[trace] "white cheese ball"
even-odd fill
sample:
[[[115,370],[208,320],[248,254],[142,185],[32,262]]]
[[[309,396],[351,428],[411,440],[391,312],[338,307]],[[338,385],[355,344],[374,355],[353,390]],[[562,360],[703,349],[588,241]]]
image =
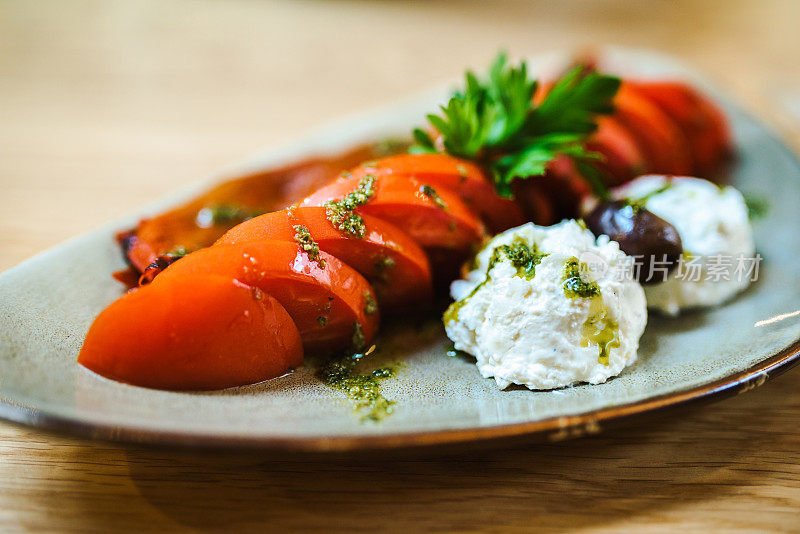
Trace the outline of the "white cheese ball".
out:
[[[670,177],[648,174],[614,190],[611,195],[616,199],[645,199],[642,203],[646,209],[673,225],[680,235],[684,251],[683,264],[672,271],[664,282],[644,286],[648,307],[669,315],[677,315],[681,310],[722,304],[747,287],[753,274],[745,272],[755,268],[755,246],[745,201],[741,193],[731,186],[720,187],[706,180],[689,177]]]
[[[475,355],[480,373],[487,378],[493,377],[500,389],[517,383],[533,389],[553,389],[583,382],[598,384],[618,374],[636,359],[639,341],[648,320],[643,289],[632,277],[632,262],[604,235],[596,240],[592,233],[571,219],[550,227],[527,224],[498,235],[477,255],[474,268],[464,280],[456,281],[451,285],[451,294],[456,301],[445,315],[445,328],[456,349]],[[486,276],[494,248],[520,241],[544,254],[531,279],[520,273],[509,258],[501,256]],[[569,297],[564,290],[565,264],[574,257],[584,263],[584,280],[596,282],[601,294],[593,298]]]

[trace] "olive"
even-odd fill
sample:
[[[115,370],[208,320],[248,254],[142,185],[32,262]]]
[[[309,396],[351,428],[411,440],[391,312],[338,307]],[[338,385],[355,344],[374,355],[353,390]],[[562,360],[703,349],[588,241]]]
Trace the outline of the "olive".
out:
[[[619,243],[621,250],[635,260],[635,271],[639,281],[644,284],[663,282],[666,274],[677,266],[683,250],[680,236],[673,225],[641,206],[632,205],[626,200],[601,201],[584,219],[589,229],[596,235],[606,234],[611,239]]]

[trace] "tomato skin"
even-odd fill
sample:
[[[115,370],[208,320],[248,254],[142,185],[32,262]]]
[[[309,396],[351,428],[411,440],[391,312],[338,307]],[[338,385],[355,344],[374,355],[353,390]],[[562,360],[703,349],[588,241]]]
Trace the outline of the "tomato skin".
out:
[[[436,201],[422,192],[423,188],[426,184],[414,178],[400,176],[386,175],[378,177],[375,182],[375,192],[368,202],[357,209],[358,213],[370,215],[389,222],[407,234],[423,249],[449,249],[456,255],[466,254],[472,245],[480,243],[485,235],[485,229],[482,223],[455,194],[445,188],[435,190],[445,207],[437,205]],[[354,190],[359,181],[352,178],[342,178],[322,188],[304,200],[300,206],[321,206],[332,200],[338,200]]]
[[[148,286],[129,292],[103,310],[91,325],[78,358],[81,365],[108,378],[144,387],[174,390],[219,389],[253,383],[278,376],[301,364],[303,355],[300,334],[284,308],[271,296],[233,280],[218,276],[198,275],[173,279],[170,283]]]
[[[692,170],[692,163],[688,140],[671,117],[638,91],[635,86],[623,82],[614,100],[615,108],[614,118],[627,129],[638,143],[648,163],[646,172],[680,175],[689,175]]]
[[[424,304],[429,302],[432,296],[431,269],[424,251],[407,235],[386,221],[364,214],[366,232],[363,238],[350,237],[335,228],[327,218],[326,207],[298,207],[293,209],[269,213],[253,218],[235,227],[218,240],[216,245],[267,240],[295,242],[296,226],[304,226],[321,250],[337,258],[357,271],[372,284],[382,309],[405,306],[415,303]]]
[[[645,173],[647,169],[647,163],[633,135],[615,119],[610,116],[602,116],[598,118],[598,129],[589,139],[586,146],[588,150],[601,154],[604,160],[597,165],[603,172],[609,186],[619,185]]]
[[[525,219],[519,207],[512,199],[500,197],[492,184],[480,168],[473,163],[443,154],[404,154],[392,156],[363,164],[351,172],[353,179],[359,179],[370,174],[377,176],[399,176],[412,177],[439,190],[445,188],[457,194],[463,202],[480,216],[492,233],[497,233],[524,223]]]
[[[701,175],[712,174],[731,151],[731,134],[723,112],[713,103],[693,88],[684,83],[669,81],[628,82],[641,94],[650,100],[673,119],[688,139],[695,173]]]
[[[302,338],[306,354],[330,352],[351,347],[355,323],[360,325],[365,342],[369,343],[374,338],[380,317],[377,308],[368,314],[367,303],[376,296],[367,281],[353,269],[336,258],[324,252],[319,252],[324,265],[310,259],[305,252],[301,252],[297,243],[274,241],[260,241],[208,247],[185,256],[168,267],[153,281],[151,285],[166,284],[177,278],[195,274],[215,274],[237,280],[271,295],[283,306],[295,322]]]

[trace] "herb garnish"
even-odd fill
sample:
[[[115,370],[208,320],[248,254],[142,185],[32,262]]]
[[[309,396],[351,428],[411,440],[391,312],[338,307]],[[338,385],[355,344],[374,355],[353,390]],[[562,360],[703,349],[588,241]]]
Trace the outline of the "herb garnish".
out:
[[[220,204],[206,207],[200,210],[196,217],[196,224],[202,228],[207,228],[214,225],[220,225],[236,223],[237,224],[254,217],[263,214],[263,211],[256,210],[236,205],[228,204]]]
[[[487,269],[487,273],[493,269],[494,265],[504,257],[508,259],[517,270],[517,275],[531,281],[535,275],[535,268],[547,254],[541,253],[535,243],[531,247],[523,239],[517,238],[511,244],[498,246],[494,248]]]
[[[326,208],[326,215],[329,221],[338,229],[350,237],[363,238],[366,231],[365,224],[363,218],[354,211],[359,207],[367,203],[375,193],[375,187],[376,177],[373,175],[367,175],[360,180],[355,190],[338,200],[327,201],[324,205]]]
[[[764,218],[769,213],[769,202],[764,198],[751,195],[744,195],[744,198],[748,214],[748,218],[751,220],[756,220]]]
[[[585,150],[583,143],[596,128],[595,115],[612,113],[612,100],[621,83],[618,78],[591,71],[582,66],[575,67],[558,80],[539,105],[532,104],[538,81],[529,78],[525,61],[515,67],[507,64],[506,55],[500,53],[484,79],[479,79],[473,72],[467,71],[464,88],[454,93],[439,115],[430,114],[426,117],[442,137],[437,141],[422,129],[414,130],[415,143],[411,152],[433,152],[444,151],[454,156],[477,161],[491,172],[498,194],[511,197],[513,180],[543,175],[548,164],[560,154],[573,158],[584,177],[601,197],[607,193],[588,162],[600,156]]]
[[[300,225],[296,225],[292,228],[296,231],[294,238],[302,251],[306,252],[310,260],[317,262],[320,268],[324,268],[326,264],[325,260],[320,255],[320,249],[318,245],[311,235],[309,230],[307,227]]]
[[[447,205],[434,188],[429,185],[425,184],[420,187],[420,191],[424,196],[428,198],[439,208],[445,210],[447,209]]]
[[[362,422],[369,421],[378,422],[393,413],[395,402],[384,397],[381,392],[380,381],[387,378],[394,376],[395,371],[393,367],[380,367],[368,373],[358,372],[357,368],[360,362],[374,351],[374,346],[366,352],[343,356],[334,359],[318,370],[317,375],[327,386],[344,392],[353,402],[354,411],[360,414]]]
[[[357,322],[354,322],[352,330],[352,336],[351,338],[352,346],[355,350],[359,351],[364,349],[366,345],[366,341],[361,324]]]
[[[363,295],[364,299],[364,313],[367,315],[372,315],[378,311],[378,307],[374,297],[370,291],[365,291]]]
[[[592,281],[588,282],[584,280],[585,274],[581,275],[588,272],[588,267],[580,261],[575,256],[565,261],[563,279],[563,287],[565,295],[569,298],[579,298],[588,299],[600,296],[601,292],[600,288],[596,281]]]

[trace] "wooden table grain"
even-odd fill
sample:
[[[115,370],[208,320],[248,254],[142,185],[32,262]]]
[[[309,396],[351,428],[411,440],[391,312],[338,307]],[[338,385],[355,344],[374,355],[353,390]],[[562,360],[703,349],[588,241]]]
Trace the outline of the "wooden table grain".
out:
[[[653,48],[673,53],[704,72],[772,126],[796,149],[800,146],[800,3],[793,1],[636,2],[610,1],[533,2],[189,1],[152,1],[0,2],[0,269],[5,269],[73,235],[92,228],[260,148],[283,141],[337,116],[387,102],[458,74],[465,66],[482,67],[501,45],[518,55],[604,43]],[[0,423],[0,531],[84,532],[290,531],[504,531],[555,530],[655,532],[698,531],[800,531],[800,372],[794,370],[743,396],[613,433],[572,442],[423,457],[334,459],[268,457],[257,453],[184,451],[90,442]]]

